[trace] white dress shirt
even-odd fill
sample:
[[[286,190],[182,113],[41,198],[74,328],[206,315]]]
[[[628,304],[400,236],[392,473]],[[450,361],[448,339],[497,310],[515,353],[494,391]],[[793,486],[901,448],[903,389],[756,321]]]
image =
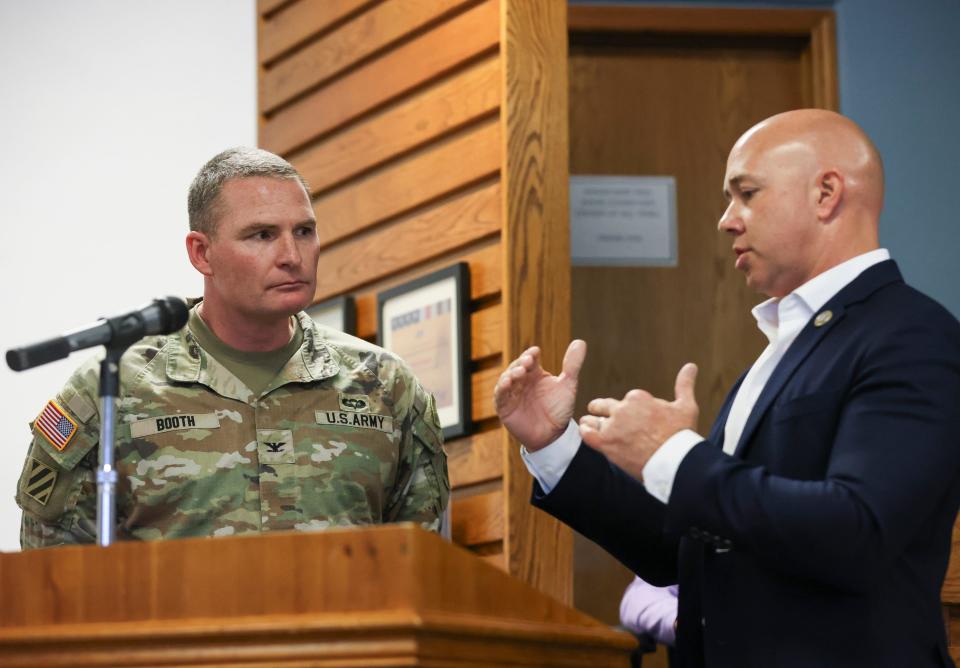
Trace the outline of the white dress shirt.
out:
[[[728,454],[734,453],[749,415],[768,380],[792,343],[809,320],[833,297],[870,266],[889,259],[891,254],[885,249],[877,249],[848,260],[818,275],[782,299],[770,299],[751,309],[759,328],[768,338],[769,344],[748,372],[735,397],[725,425],[723,451]],[[692,430],[682,430],[668,439],[652,456],[643,469],[643,483],[649,493],[664,503],[668,502],[676,473],[683,459],[691,449],[705,439]],[[571,420],[566,430],[556,441],[536,452],[528,452],[522,447],[521,453],[528,470],[536,478],[544,492],[549,493],[561,479],[580,446],[581,440],[577,424]]]

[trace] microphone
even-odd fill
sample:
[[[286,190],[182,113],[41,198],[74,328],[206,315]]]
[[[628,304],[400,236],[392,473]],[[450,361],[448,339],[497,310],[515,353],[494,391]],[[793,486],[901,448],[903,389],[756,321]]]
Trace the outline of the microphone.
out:
[[[156,299],[136,310],[113,318],[102,318],[93,324],[70,331],[60,336],[19,348],[10,349],[6,353],[6,360],[9,367],[17,372],[68,357],[71,352],[99,345],[128,346],[145,336],[172,333],[182,328],[188,320],[188,309],[184,300],[178,297],[169,296]]]

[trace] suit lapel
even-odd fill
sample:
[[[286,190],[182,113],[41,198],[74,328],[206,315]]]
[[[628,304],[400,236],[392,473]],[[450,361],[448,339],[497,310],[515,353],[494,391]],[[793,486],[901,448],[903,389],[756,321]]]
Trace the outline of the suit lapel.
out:
[[[844,317],[847,306],[867,298],[881,287],[895,281],[903,281],[895,262],[886,260],[868,268],[817,311],[790,346],[761,392],[748,418],[733,456],[744,457],[746,447],[769,408],[800,365],[814,349]],[[827,322],[817,326],[817,315],[831,311],[833,316]]]
[[[825,324],[818,327],[814,325],[815,318],[808,322],[777,365],[758,398],[748,418],[733,456],[744,457],[745,444],[749,442],[758,425],[771,405],[802,362],[844,315],[844,310],[839,306],[832,307],[829,303],[817,313],[832,312],[832,318]]]

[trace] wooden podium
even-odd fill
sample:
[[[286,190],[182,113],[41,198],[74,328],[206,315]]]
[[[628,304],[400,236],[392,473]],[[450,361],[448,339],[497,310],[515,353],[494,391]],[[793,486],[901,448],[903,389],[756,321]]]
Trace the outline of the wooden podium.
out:
[[[411,524],[304,533],[117,544],[108,548],[76,546],[0,555],[0,666],[299,666],[627,666],[633,639],[567,607],[461,549]]]

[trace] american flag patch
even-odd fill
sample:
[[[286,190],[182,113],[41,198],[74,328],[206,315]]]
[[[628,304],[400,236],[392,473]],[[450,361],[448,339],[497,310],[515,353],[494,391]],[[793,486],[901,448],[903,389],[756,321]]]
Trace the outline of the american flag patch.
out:
[[[78,425],[57,403],[50,400],[35,421],[35,428],[49,440],[60,452],[67,446],[78,430]]]

